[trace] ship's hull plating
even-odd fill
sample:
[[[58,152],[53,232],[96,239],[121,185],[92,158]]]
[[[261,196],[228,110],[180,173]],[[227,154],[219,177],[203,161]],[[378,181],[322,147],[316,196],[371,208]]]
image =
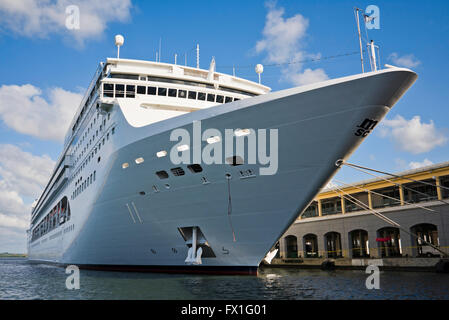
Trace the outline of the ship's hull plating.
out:
[[[239,273],[254,273],[264,256],[338,169],[335,165],[336,160],[348,158],[365,137],[356,132],[365,119],[380,121],[393,105],[415,80],[416,75],[410,71],[400,69],[332,83],[309,90],[291,89],[219,107],[193,113],[178,118],[185,118],[182,126],[179,121],[164,120],[165,130],[154,133],[154,125],[135,129],[125,121],[118,128],[120,134],[133,135],[133,141],[122,145],[109,155],[98,174],[98,186],[75,201],[71,201],[72,218],[67,225],[51,232],[43,243],[31,243],[29,250],[30,259],[65,264],[74,264],[84,267],[118,270],[178,272]],[[155,171],[164,170],[179,166],[171,163],[169,156],[161,158],[154,156],[158,150],[170,150],[175,143],[169,140],[171,130],[180,127],[192,132],[192,120],[201,120],[202,129],[215,128],[223,132],[228,128],[278,129],[278,169],[276,175],[259,175],[260,165],[203,165],[203,172],[194,174],[187,171],[185,175],[162,180],[155,175]],[[188,248],[178,228],[198,226],[216,257],[202,258],[202,265],[185,265]],[[249,169],[256,173],[255,177],[241,178],[240,171]],[[137,166],[134,160],[140,156],[146,160]],[[73,231],[64,231],[70,224],[74,224]],[[126,162],[131,166],[125,170],[120,166]],[[232,174],[228,186],[225,173]],[[121,118],[126,119],[126,110],[121,110]],[[201,177],[206,177],[209,183],[203,184]],[[157,186],[158,192],[153,191],[153,186]]]

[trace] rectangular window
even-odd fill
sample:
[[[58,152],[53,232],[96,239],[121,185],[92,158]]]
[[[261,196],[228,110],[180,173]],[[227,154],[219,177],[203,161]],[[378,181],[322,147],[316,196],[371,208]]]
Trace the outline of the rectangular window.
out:
[[[175,167],[177,168],[173,168],[169,170],[174,174],[172,175],[179,176],[185,175],[185,171],[180,167]]]
[[[115,87],[115,97],[119,98],[123,98],[124,96],[124,85],[122,84],[116,84]]]
[[[209,94],[211,93],[207,94],[207,101],[211,102],[215,102],[215,94]]]
[[[224,96],[221,95],[217,95],[216,98],[216,102],[219,103],[223,103],[224,100]]]
[[[149,86],[147,89],[147,94],[150,95],[156,95],[156,87]]]
[[[172,97],[176,97],[177,95],[177,89],[169,89],[168,92],[168,96]]]
[[[127,85],[126,88],[126,97],[129,98],[134,98],[135,96],[135,86],[133,85]]]
[[[189,91],[188,94],[188,98],[191,99],[196,99],[197,93],[196,91]]]
[[[128,74],[110,74],[109,78],[116,78],[125,79],[138,80],[138,75]]]
[[[103,86],[103,93],[104,97],[113,97],[114,93],[114,85],[112,84],[104,83]]]
[[[158,90],[158,95],[161,96],[166,96],[167,94],[167,88],[163,88],[159,87]]]
[[[225,99],[225,103],[233,102],[232,101],[232,97],[230,97],[226,96]]]
[[[202,92],[198,92],[198,100],[200,100],[204,101],[206,98],[206,94]]]
[[[185,90],[178,90],[178,97],[181,98],[186,98],[187,94],[187,91]]]
[[[146,94],[146,87],[144,86],[137,86],[137,93],[140,94]]]
[[[202,165],[196,164],[192,164],[187,166],[189,170],[193,173],[198,173],[203,171],[202,167],[200,166]]]
[[[167,179],[169,177],[167,172],[163,170],[161,171],[156,172],[156,175],[161,179]]]

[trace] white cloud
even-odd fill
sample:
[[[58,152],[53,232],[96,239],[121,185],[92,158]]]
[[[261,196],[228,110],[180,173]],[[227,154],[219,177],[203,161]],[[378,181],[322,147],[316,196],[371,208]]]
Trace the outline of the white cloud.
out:
[[[323,69],[319,68],[314,70],[308,68],[303,71],[305,72],[292,74],[291,73],[290,78],[294,84],[300,86],[312,83],[323,81],[328,79],[328,77]]]
[[[104,31],[108,23],[114,21],[124,22],[130,18],[130,10],[132,5],[130,0],[114,0],[102,1],[80,0],[58,0],[54,1],[42,0],[2,0],[0,3],[0,26],[16,34],[29,37],[36,37],[45,38],[52,34],[56,33],[74,37],[78,42],[82,44],[84,40],[100,36]],[[66,12],[66,8],[71,5],[76,5],[79,9],[79,30],[69,30],[66,26],[66,20],[71,17]]]
[[[428,166],[433,164],[433,162],[426,158],[421,162],[411,162],[409,163],[409,167],[412,169],[417,169],[423,167]]]
[[[281,64],[319,57],[319,55],[307,53],[303,48],[303,41],[306,36],[306,32],[309,25],[309,20],[300,14],[297,14],[289,18],[283,18],[285,12],[284,8],[276,8],[274,3],[267,2],[268,12],[266,18],[265,26],[262,33],[264,37],[256,43],[255,51],[258,53],[266,52],[267,56],[266,61],[269,63]],[[296,85],[303,85],[319,81],[327,80],[328,77],[323,69],[307,69],[303,71],[303,63],[293,63],[282,67],[281,71],[284,79]]]
[[[54,167],[55,163],[48,155],[36,156],[28,152],[25,152],[16,146],[7,144],[8,145],[0,145],[0,176],[4,179],[0,181],[0,188],[3,182],[6,190],[25,196],[35,198],[40,195],[43,186],[47,181]],[[11,194],[10,197],[17,197],[18,195]]]
[[[45,140],[63,141],[66,132],[75,112],[81,101],[82,95],[78,93],[74,93],[60,88],[54,88],[49,91],[49,98],[47,102],[42,96],[42,91],[38,88],[30,84],[26,84],[21,86],[15,85],[4,85],[0,87],[0,118],[4,121],[6,125],[20,133],[27,134]]]
[[[28,221],[24,219],[22,219],[16,216],[8,216],[1,213],[0,214],[0,226],[10,228],[16,228],[24,230],[26,230],[28,226]]]
[[[421,64],[421,63],[413,54],[409,54],[401,56],[400,57],[397,53],[393,53],[387,58],[390,60],[396,65],[408,68],[413,68]]]
[[[402,116],[398,115],[393,119],[389,120],[384,120],[382,124],[382,129],[380,132],[381,136],[386,137],[390,137],[394,142],[398,149],[414,154],[418,154],[427,152],[439,146],[445,145],[448,139],[445,134],[436,128],[432,120],[428,123],[421,122],[420,116],[415,116],[409,120],[404,119]]]
[[[26,235],[25,230],[27,229],[31,212],[31,203],[24,203],[24,198],[37,198],[40,194],[51,173],[55,163],[47,156],[37,156],[22,150],[17,146],[6,144],[0,145],[0,247],[0,251],[10,251],[19,250],[24,253]]]

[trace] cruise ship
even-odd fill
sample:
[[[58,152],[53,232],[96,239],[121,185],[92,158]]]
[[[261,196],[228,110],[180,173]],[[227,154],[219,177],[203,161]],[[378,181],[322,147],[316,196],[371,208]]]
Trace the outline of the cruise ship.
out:
[[[33,205],[28,233],[28,256],[30,261],[108,270],[195,273],[255,274],[261,262],[282,235],[338,170],[336,160],[348,158],[414,82],[417,76],[412,70],[390,66],[382,69],[274,92],[269,87],[234,76],[216,72],[213,61],[208,70],[176,64],[117,58],[101,62],[68,129],[61,154],[43,192]],[[267,161],[250,161],[249,144],[254,133],[266,130],[265,155],[276,155],[276,168],[267,174]],[[222,144],[226,138],[245,147],[223,151],[223,161],[207,164],[195,155],[197,149],[206,150],[216,143]],[[195,124],[201,124],[200,138],[181,141],[172,135],[177,129],[195,136]],[[268,132],[276,132],[277,140],[270,141]],[[187,160],[182,162],[174,161],[174,156]],[[217,133],[207,137],[207,131]]]

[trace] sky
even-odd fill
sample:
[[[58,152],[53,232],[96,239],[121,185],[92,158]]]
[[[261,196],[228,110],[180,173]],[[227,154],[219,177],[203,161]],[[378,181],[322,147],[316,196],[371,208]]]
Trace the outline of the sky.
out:
[[[274,91],[361,72],[358,41],[353,6],[365,10],[370,4],[379,7],[379,29],[362,30],[365,39],[373,39],[380,47],[380,64],[390,64],[410,68],[418,73],[419,79],[350,158],[350,162],[389,172],[406,170],[449,160],[449,107],[449,61],[449,1],[433,1],[312,1],[216,1],[46,0],[0,0],[0,252],[26,252],[26,235],[32,203],[40,194],[62,149],[62,142],[68,126],[99,63],[107,57],[115,57],[114,35],[122,34],[126,40],[119,53],[122,58],[154,60],[161,43],[161,62],[173,63],[176,53],[178,63],[196,66],[195,45],[200,44],[200,67],[207,69],[212,57],[216,59],[217,71],[231,74],[234,66],[237,76],[256,81],[255,65],[260,63],[265,66],[261,81]],[[371,178],[348,168],[343,168],[337,175],[337,179],[348,182]],[[79,17],[74,9],[73,4],[79,9]]]

